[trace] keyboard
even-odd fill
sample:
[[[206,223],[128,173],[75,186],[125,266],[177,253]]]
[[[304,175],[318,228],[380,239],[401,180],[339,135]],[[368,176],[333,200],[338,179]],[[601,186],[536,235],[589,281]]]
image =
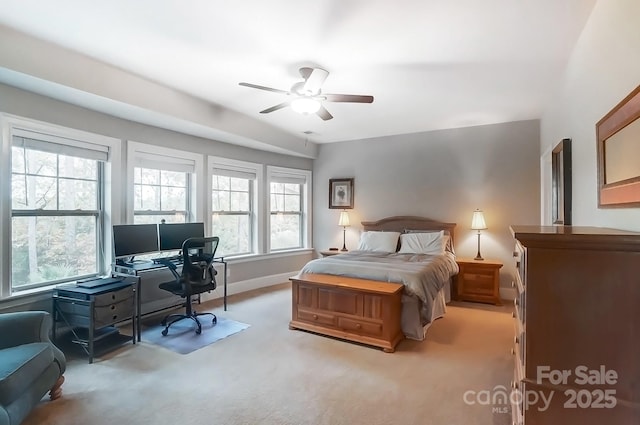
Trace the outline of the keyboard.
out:
[[[85,280],[77,282],[76,286],[84,288],[93,288],[102,286],[115,283],[122,282],[124,278],[120,277],[111,277],[109,278],[97,278],[89,280]]]
[[[153,262],[157,264],[161,264],[163,262],[177,262],[182,261],[182,255],[176,255],[174,256],[157,258],[153,259]]]

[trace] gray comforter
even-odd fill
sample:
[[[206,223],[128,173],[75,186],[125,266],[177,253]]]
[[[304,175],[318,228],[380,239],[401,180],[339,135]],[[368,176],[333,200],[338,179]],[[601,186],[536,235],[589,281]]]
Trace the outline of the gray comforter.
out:
[[[365,251],[353,251],[346,253],[309,261],[299,273],[314,273],[335,275],[390,282],[402,283],[405,287],[405,294],[419,298],[422,303],[421,314],[423,321],[427,323],[431,320],[432,304],[436,296],[450,278],[458,273],[458,268],[454,255],[448,252],[443,255],[409,254],[389,253]]]

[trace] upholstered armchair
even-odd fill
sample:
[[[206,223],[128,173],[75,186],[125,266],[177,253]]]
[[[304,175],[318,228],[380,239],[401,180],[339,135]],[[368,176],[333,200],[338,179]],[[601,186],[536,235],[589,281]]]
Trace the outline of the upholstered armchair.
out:
[[[50,341],[50,335],[52,328],[52,319],[49,313],[42,311],[28,311],[0,314],[0,425],[19,425],[48,391],[52,400],[61,396],[61,386],[64,381],[63,373],[66,367],[66,360],[64,354]]]

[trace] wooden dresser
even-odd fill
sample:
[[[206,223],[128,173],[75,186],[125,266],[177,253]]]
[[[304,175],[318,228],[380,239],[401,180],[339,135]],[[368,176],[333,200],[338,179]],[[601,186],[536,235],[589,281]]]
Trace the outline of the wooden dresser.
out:
[[[517,290],[514,315],[516,332],[513,351],[515,362],[511,401],[514,424],[535,425],[566,424],[592,424],[623,425],[640,424],[640,234],[612,229],[564,226],[512,226],[511,231],[516,241],[514,286]],[[547,404],[540,398],[535,402],[526,402],[542,395],[551,401]]]
[[[290,279],[292,283],[292,319],[289,325],[290,329],[301,329],[383,348],[384,352],[394,352],[397,344],[404,338],[401,328],[401,296],[404,288],[401,284],[318,274],[305,274]]]

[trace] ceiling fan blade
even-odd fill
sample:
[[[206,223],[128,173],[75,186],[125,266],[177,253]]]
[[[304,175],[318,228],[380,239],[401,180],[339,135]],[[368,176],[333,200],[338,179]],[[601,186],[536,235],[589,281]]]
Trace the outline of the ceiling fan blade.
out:
[[[320,118],[326,121],[332,119],[333,117],[325,107],[321,105],[319,109],[316,113]]]
[[[241,82],[240,81],[239,85],[252,88],[269,91],[288,95],[290,93],[287,91],[278,89],[259,85],[249,83]]]
[[[328,76],[329,72],[321,68],[314,68],[310,75],[306,80],[303,89],[304,94],[315,95],[319,93],[322,85]]]
[[[336,94],[323,94],[322,96],[326,98],[327,101],[334,102],[343,102],[364,103],[372,103],[374,99],[373,96],[365,95],[358,95]]]
[[[291,102],[287,101],[271,107],[264,110],[260,111],[261,114],[264,114],[272,112],[286,107],[290,105],[290,103]]]

